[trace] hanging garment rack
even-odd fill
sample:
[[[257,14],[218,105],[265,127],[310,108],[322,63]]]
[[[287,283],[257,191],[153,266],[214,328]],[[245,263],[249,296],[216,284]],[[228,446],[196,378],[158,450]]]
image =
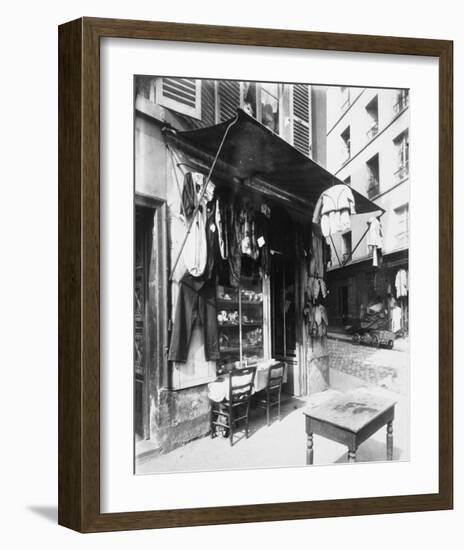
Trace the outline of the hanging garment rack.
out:
[[[228,134],[231,128],[238,122],[239,117],[238,114],[235,118],[227,127],[225,131],[206,178],[203,183],[196,207],[189,222],[186,232],[172,268],[169,280],[172,281],[176,269],[192,227],[197,215],[203,198],[211,178],[211,176]],[[174,131],[166,127],[164,130]]]

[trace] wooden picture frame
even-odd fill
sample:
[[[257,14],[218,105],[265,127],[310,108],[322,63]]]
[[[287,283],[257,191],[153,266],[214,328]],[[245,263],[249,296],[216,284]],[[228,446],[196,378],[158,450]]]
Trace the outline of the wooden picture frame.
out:
[[[89,532],[312,518],[451,509],[453,504],[453,305],[453,216],[453,46],[452,41],[295,31],[92,18],[82,18],[59,26],[59,39],[59,524],[81,532]],[[105,37],[183,41],[217,44],[251,45],[366,53],[429,56],[439,59],[439,312],[439,492],[426,494],[302,502],[282,502],[265,504],[118,513],[100,513],[100,196],[99,192],[100,156],[99,97],[100,75],[100,40]]]

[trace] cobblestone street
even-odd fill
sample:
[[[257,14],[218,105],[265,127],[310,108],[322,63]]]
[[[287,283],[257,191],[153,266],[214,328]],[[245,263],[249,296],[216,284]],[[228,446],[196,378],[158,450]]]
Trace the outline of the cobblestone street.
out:
[[[409,369],[409,349],[408,342],[404,340],[397,340],[393,349],[376,348],[364,345],[353,345],[349,339],[328,338],[329,364],[331,368],[349,375],[354,376],[368,383],[399,393],[406,394],[408,385]]]

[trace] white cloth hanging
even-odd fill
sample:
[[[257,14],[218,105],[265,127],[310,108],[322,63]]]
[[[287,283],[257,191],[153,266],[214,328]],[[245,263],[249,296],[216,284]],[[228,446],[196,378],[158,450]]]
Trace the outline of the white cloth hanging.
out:
[[[186,268],[192,276],[198,277],[203,274],[206,266],[207,256],[207,241],[206,239],[204,213],[199,210],[192,224],[191,229],[184,246],[183,254],[183,258]]]
[[[344,184],[338,184],[331,187],[322,193],[317,201],[313,216],[313,223],[320,223],[322,233],[324,237],[327,237],[341,231],[349,230],[351,226],[350,216],[356,213],[354,197],[350,187]]]
[[[371,217],[368,221],[369,228],[367,235],[367,242],[368,248],[372,255],[373,259],[373,264],[376,268],[378,265],[378,256],[379,252],[382,248],[383,243],[382,232],[382,228],[380,220],[376,217]]]
[[[396,292],[397,298],[407,296],[408,292],[408,272],[404,269],[400,269],[397,273],[395,278],[395,282]]]
[[[400,307],[396,306],[392,308],[391,313],[391,327],[392,332],[396,333],[397,332],[401,329],[402,311]]]

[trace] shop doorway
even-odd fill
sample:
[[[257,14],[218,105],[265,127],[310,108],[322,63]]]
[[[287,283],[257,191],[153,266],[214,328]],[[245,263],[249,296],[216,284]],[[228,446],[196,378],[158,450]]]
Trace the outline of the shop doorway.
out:
[[[157,412],[158,392],[168,384],[167,367],[167,313],[168,307],[166,245],[166,207],[165,202],[152,197],[136,194],[135,199],[134,252],[134,345],[134,432],[136,439],[148,439],[151,435],[151,422]]]
[[[134,428],[136,436],[146,439],[149,435],[148,422],[148,374],[149,342],[148,319],[148,284],[149,252],[151,248],[150,238],[153,222],[153,212],[147,208],[136,207],[134,266]]]
[[[297,365],[297,341],[296,290],[295,260],[285,258],[282,254],[275,253],[272,257],[271,284],[272,356],[287,363],[287,383],[285,387],[287,393],[293,394],[297,383],[294,379]]]
[[[342,321],[342,324],[346,324],[349,311],[348,306],[348,287],[349,286],[345,285],[338,288],[339,297],[338,295],[339,311],[339,315]]]

